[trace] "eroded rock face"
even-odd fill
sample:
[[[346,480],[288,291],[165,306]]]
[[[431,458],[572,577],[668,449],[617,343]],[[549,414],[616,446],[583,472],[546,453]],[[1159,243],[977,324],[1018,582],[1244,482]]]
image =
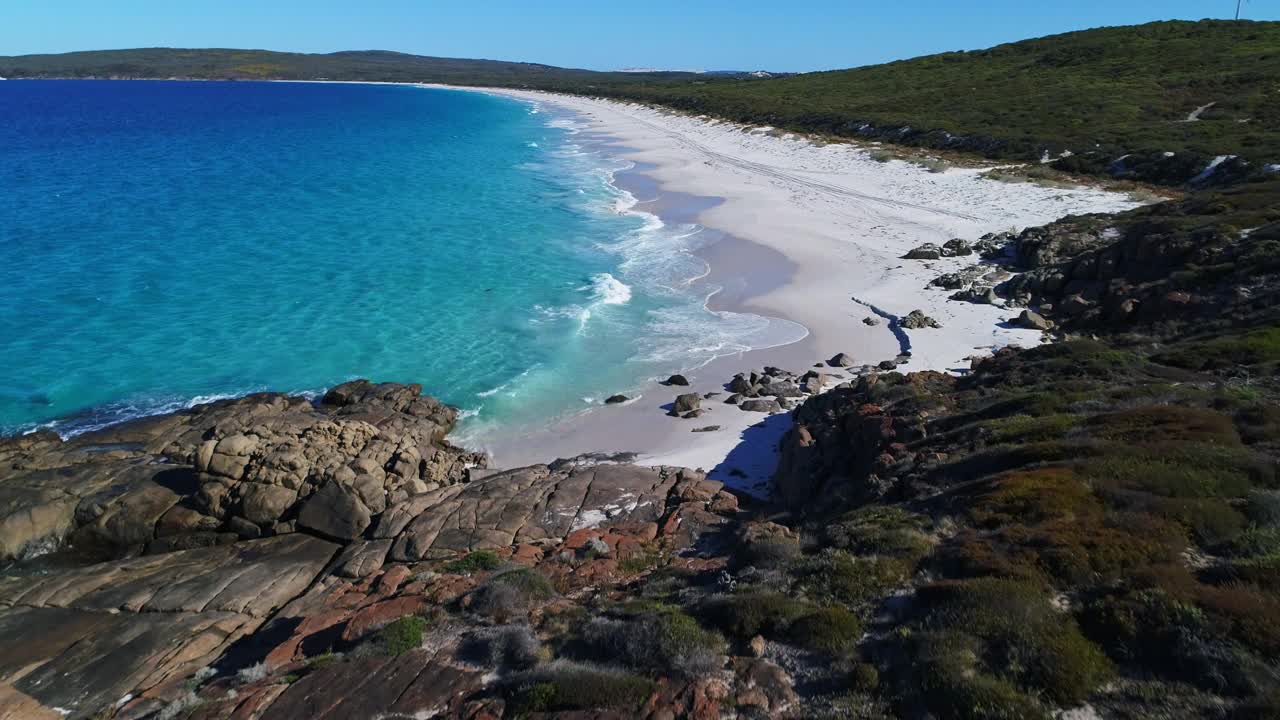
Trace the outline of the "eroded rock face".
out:
[[[456,410],[422,395],[420,386],[356,381],[335,387],[316,405],[302,397],[265,393],[205,405],[171,415],[142,419],[64,441],[48,432],[0,441],[0,561],[49,550],[65,540],[111,554],[146,545],[157,538],[220,530],[251,538],[293,532],[300,520],[321,535],[343,540],[355,539],[386,507],[434,489],[463,481],[468,467],[485,465],[485,457],[453,447],[444,440],[456,420]]]

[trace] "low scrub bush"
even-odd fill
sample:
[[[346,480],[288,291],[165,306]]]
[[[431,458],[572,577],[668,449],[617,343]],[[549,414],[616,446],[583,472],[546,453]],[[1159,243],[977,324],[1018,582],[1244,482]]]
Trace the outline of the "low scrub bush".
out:
[[[929,551],[931,543],[925,531],[932,524],[927,516],[910,512],[897,506],[875,505],[851,511],[825,527],[824,534],[828,545],[862,555],[883,555],[917,559],[924,556]]]
[[[460,645],[459,652],[462,657],[474,663],[490,668],[517,669],[526,669],[534,666],[543,658],[544,652],[540,641],[528,625],[521,624],[479,629],[467,636]]]
[[[513,676],[507,684],[508,693],[517,712],[522,713],[609,709],[626,712],[637,710],[654,690],[654,683],[645,677],[624,671],[587,664],[560,660]]]
[[[622,619],[594,618],[581,629],[579,636],[584,652],[594,659],[620,662],[634,669],[657,674],[675,674],[682,677],[698,677],[717,670],[723,663],[725,644],[720,635],[704,628],[692,617],[677,609],[661,611],[650,611]]]
[[[394,657],[420,647],[423,641],[423,634],[428,625],[428,621],[424,618],[417,616],[406,616],[397,619],[379,629],[363,645],[376,654]]]
[[[781,636],[794,620],[808,613],[813,608],[807,603],[777,592],[752,591],[722,597],[714,600],[704,606],[704,616],[731,636],[746,639],[759,635]]]
[[[735,562],[738,567],[753,567],[763,570],[781,570],[789,567],[800,557],[800,546],[798,540],[785,537],[766,537],[745,544],[739,547],[736,553]]]
[[[796,645],[812,650],[832,654],[840,654],[848,651],[858,643],[862,634],[862,623],[858,617],[843,607],[834,606],[825,608],[799,618],[792,624],[787,633],[787,639]]]
[[[1072,618],[1054,608],[1047,593],[1033,584],[999,579],[942,582],[920,588],[920,601],[925,614],[919,623],[921,631],[914,642],[925,669],[916,679],[934,699],[930,708],[937,711],[948,705],[979,714],[962,717],[988,717],[974,702],[974,697],[989,697],[1002,705],[1044,715],[1032,697],[1042,697],[1059,706],[1077,706],[1100,684],[1112,675],[1112,667],[1102,650],[1083,636]]]
[[[1280,362],[1280,327],[1270,327],[1236,335],[1219,336],[1206,340],[1181,343],[1173,348],[1157,354],[1153,358],[1156,362],[1198,371],[1221,370],[1240,366],[1273,365]]]
[[[1047,583],[1068,587],[1116,578],[1141,568],[1176,560],[1187,545],[1185,532],[1177,523],[1142,513],[1099,514],[1065,515],[1032,525],[1009,524],[987,534],[969,530],[959,532],[938,553],[939,564],[949,575],[963,577],[995,576]]]
[[[442,568],[445,572],[457,574],[466,574],[479,571],[489,571],[497,569],[501,563],[500,559],[494,552],[486,550],[479,550],[471,553],[460,559],[448,563]]]
[[[1171,405],[1139,407],[1092,417],[1085,424],[1089,432],[1099,438],[1129,444],[1159,444],[1201,443],[1237,448],[1242,443],[1230,417],[1209,409]]]
[[[1099,598],[1086,607],[1082,619],[1085,630],[1105,646],[1111,655],[1122,662],[1136,662],[1168,678],[1185,681],[1214,692],[1247,692],[1251,686],[1244,671],[1247,660],[1219,637],[1210,624],[1208,616],[1193,603],[1178,599],[1158,588],[1148,588],[1113,593]]]
[[[886,595],[906,582],[914,571],[916,560],[884,556],[855,556],[843,550],[828,549],[808,559],[796,571],[800,585],[812,596],[826,601],[857,607],[866,607],[876,604]]]
[[[982,427],[988,434],[990,441],[994,444],[1037,442],[1059,439],[1081,424],[1082,417],[1072,414],[1058,413],[1038,416],[1024,415],[1015,415],[983,422]]]
[[[476,591],[473,597],[471,607],[476,612],[503,621],[526,613],[534,606],[555,596],[555,589],[547,578],[533,569],[521,568],[500,573],[492,577]]]
[[[966,489],[961,496],[973,521],[982,527],[995,528],[1017,523],[1032,525],[1050,520],[1097,520],[1103,513],[1103,507],[1092,492],[1070,467],[1051,467],[1032,470],[1010,472]]]

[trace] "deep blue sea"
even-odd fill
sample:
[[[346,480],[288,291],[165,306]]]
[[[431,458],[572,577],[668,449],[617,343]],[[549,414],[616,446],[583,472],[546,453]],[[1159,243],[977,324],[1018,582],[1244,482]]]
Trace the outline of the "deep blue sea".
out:
[[[535,426],[551,415],[577,411],[651,377],[695,366],[716,355],[764,343],[768,322],[754,316],[708,313],[704,293],[688,285],[706,266],[688,251],[698,243],[698,227],[666,227],[653,216],[630,210],[636,199],[612,185],[613,175],[629,166],[582,136],[574,119],[520,101],[474,93],[403,86],[235,82],[0,81],[0,431],[11,433],[46,425],[67,434],[204,400],[262,390],[315,392],[354,377],[422,383],[426,391],[463,408],[477,443],[496,428]]]

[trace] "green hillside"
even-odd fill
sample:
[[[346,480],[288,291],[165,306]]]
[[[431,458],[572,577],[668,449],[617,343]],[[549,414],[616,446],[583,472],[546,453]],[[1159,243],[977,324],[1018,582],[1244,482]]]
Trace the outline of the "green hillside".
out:
[[[605,73],[535,64],[439,58],[378,51],[344,52],[321,55],[221,49],[189,50],[159,48],[0,58],[0,77],[82,77],[367,80],[526,87],[644,101],[744,122],[843,137],[863,137],[911,145],[980,153],[988,157],[1027,160],[1072,153],[1058,162],[1060,169],[1177,184],[1193,179],[1217,155],[1239,156],[1219,169],[1219,182],[1261,172],[1263,165],[1280,162],[1280,22],[1175,21],[1080,31],[1002,45],[984,50],[945,53],[874,66],[773,78],[756,78],[745,74]]]
[[[641,87],[628,83],[599,88],[601,93],[637,98],[742,121],[841,136],[866,136],[924,146],[969,150],[1000,158],[1038,158],[1046,149],[1055,157],[1065,149],[1077,154],[1064,169],[1101,172],[1119,156],[1130,153],[1129,169],[1150,179],[1179,182],[1193,176],[1215,155],[1234,154],[1257,163],[1280,162],[1280,22],[1159,22],[1135,27],[1102,28],[1028,40],[978,51],[945,53],[875,66],[774,79],[707,82],[673,81]],[[1210,104],[1194,122],[1185,122],[1196,109]]]

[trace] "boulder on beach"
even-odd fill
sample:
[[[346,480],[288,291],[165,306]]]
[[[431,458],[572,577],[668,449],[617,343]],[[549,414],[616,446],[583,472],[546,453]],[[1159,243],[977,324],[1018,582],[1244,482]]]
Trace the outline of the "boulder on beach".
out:
[[[863,317],[862,323],[868,326],[877,326],[881,324],[881,319],[871,316]]]
[[[728,384],[728,390],[733,393],[745,394],[751,391],[752,383],[744,374],[740,373],[734,376]]]
[[[716,425],[703,426],[705,427],[694,428],[691,432],[699,433],[714,432],[720,430],[722,426]]]
[[[673,416],[682,416],[686,414],[700,409],[702,398],[698,393],[688,393],[677,396],[674,402],[672,411],[669,413]]]
[[[837,354],[827,361],[827,364],[832,367],[850,367],[856,364],[855,363],[854,359],[848,354],[842,352]]]
[[[940,247],[933,243],[925,243],[911,250],[904,255],[902,259],[925,260],[939,260],[942,256],[942,251]]]
[[[956,257],[972,255],[974,251],[972,247],[967,241],[957,238],[949,241],[943,245],[942,250],[943,257]]]
[[[903,328],[908,329],[941,328],[941,324],[918,309],[910,312],[900,323]]]
[[[823,373],[815,371],[809,371],[801,378],[802,382],[802,389],[806,392],[811,394],[819,392],[826,383],[827,377]]]
[[[1024,310],[1016,317],[1011,319],[1011,323],[1024,328],[1046,331],[1053,327],[1054,323],[1036,312],[1029,310]]]
[[[781,412],[782,408],[778,401],[770,398],[759,398],[746,400],[739,404],[739,408],[744,411],[755,412],[762,412],[771,414]]]
[[[621,394],[615,394],[605,399],[605,404],[617,404],[625,402],[630,399],[628,396]]]
[[[663,384],[670,386],[687,386],[690,384],[687,378],[680,374],[674,374],[667,378],[667,379]]]
[[[723,403],[728,404],[734,405],[738,404],[744,399],[744,395],[738,393],[734,393],[729,396]]]

